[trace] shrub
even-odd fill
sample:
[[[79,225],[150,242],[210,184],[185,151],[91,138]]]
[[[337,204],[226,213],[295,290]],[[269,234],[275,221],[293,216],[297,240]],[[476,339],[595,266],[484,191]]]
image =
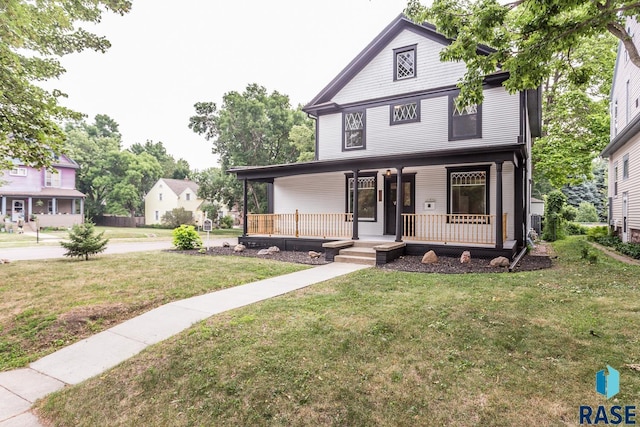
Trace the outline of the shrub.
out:
[[[591,203],[583,201],[580,204],[577,210],[577,214],[575,218],[575,222],[598,222],[599,220],[598,214],[595,206]]]
[[[569,222],[565,224],[565,229],[568,235],[583,235],[587,234],[589,228],[576,222]]]
[[[175,228],[180,226],[184,224],[188,225],[193,223],[193,215],[191,211],[186,211],[183,207],[179,207],[167,212],[162,216],[161,221],[164,224],[170,226],[170,228]]]
[[[592,227],[588,228],[587,233],[587,239],[591,241],[595,241],[601,238],[609,236],[609,230],[607,226],[595,226],[597,227]]]
[[[202,246],[202,241],[199,234],[192,225],[187,225],[183,224],[173,230],[173,243],[178,249],[183,250],[187,250],[199,248]]]
[[[552,241],[564,239],[564,233],[563,226],[564,218],[562,214],[564,206],[566,202],[566,197],[560,190],[554,190],[546,196],[545,204],[544,227],[542,238],[547,241]]]
[[[103,237],[104,232],[95,235],[94,223],[87,222],[79,225],[78,224],[74,225],[68,234],[69,238],[69,242],[60,242],[61,246],[68,250],[63,256],[76,257],[84,257],[85,260],[88,260],[90,255],[98,254],[104,251],[109,240],[104,238]]]
[[[234,222],[233,217],[229,216],[231,215],[227,215],[220,219],[220,228],[227,229],[229,229],[233,227]]]

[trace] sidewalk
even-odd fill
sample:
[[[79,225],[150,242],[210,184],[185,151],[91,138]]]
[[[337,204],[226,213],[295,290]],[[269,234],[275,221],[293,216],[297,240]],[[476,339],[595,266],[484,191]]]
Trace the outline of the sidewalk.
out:
[[[364,265],[332,263],[300,271],[166,304],[100,333],[71,345],[32,363],[29,367],[0,373],[0,427],[34,427],[41,426],[37,418],[28,410],[36,400],[62,388],[66,385],[74,385],[101,373],[135,355],[147,347],[181,332],[197,322],[216,314],[277,296],[368,267]]]

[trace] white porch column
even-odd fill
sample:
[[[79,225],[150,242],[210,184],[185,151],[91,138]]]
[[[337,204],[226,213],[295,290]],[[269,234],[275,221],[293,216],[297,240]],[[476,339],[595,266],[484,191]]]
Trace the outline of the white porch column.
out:
[[[57,200],[54,196],[54,198],[52,198],[52,210],[51,214],[57,214]]]
[[[30,221],[30,219],[33,214],[33,201],[32,197],[28,197],[28,203],[27,214],[25,217],[25,222]]]
[[[84,198],[81,198],[80,201],[80,210],[81,220],[83,224],[84,222]]]
[[[6,196],[2,196],[1,206],[0,211],[3,217],[4,216],[7,214],[6,204],[7,198]]]
[[[76,200],[75,198],[71,200],[71,213],[74,214],[76,213]]]

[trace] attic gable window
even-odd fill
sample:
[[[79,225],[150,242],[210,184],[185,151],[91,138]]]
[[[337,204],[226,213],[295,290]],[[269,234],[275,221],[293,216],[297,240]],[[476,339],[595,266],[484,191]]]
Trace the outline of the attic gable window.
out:
[[[482,105],[475,104],[461,108],[456,105],[456,95],[449,95],[449,141],[477,138],[482,138]]]
[[[394,49],[394,80],[403,80],[416,77],[416,45],[415,45]]]
[[[414,122],[419,122],[420,120],[419,101],[415,101],[408,103],[391,105],[391,125]]]
[[[346,112],[343,116],[344,129],[343,144],[343,150],[361,149],[365,149],[365,122],[366,116],[364,110],[360,111]]]

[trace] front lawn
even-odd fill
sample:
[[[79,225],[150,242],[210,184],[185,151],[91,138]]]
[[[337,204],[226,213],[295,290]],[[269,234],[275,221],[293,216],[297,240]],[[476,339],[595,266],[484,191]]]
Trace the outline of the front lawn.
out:
[[[231,257],[200,257],[168,252],[148,252],[117,255],[103,255],[89,261],[62,259],[14,262],[0,265],[0,371],[23,366],[58,349],[165,303],[303,269],[303,266],[258,259],[239,259]]]
[[[640,401],[640,372],[625,366],[639,363],[640,267],[625,265],[599,254],[595,264],[583,259],[575,238],[554,244],[559,259],[553,269],[519,273],[445,275],[364,270],[289,294],[213,317],[168,340],[150,348],[103,375],[49,396],[37,406],[42,418],[58,426],[135,425],[225,425],[464,426],[551,426],[578,425],[579,405],[638,405]],[[609,364],[621,372],[621,392],[609,401],[594,392],[595,373]]]

